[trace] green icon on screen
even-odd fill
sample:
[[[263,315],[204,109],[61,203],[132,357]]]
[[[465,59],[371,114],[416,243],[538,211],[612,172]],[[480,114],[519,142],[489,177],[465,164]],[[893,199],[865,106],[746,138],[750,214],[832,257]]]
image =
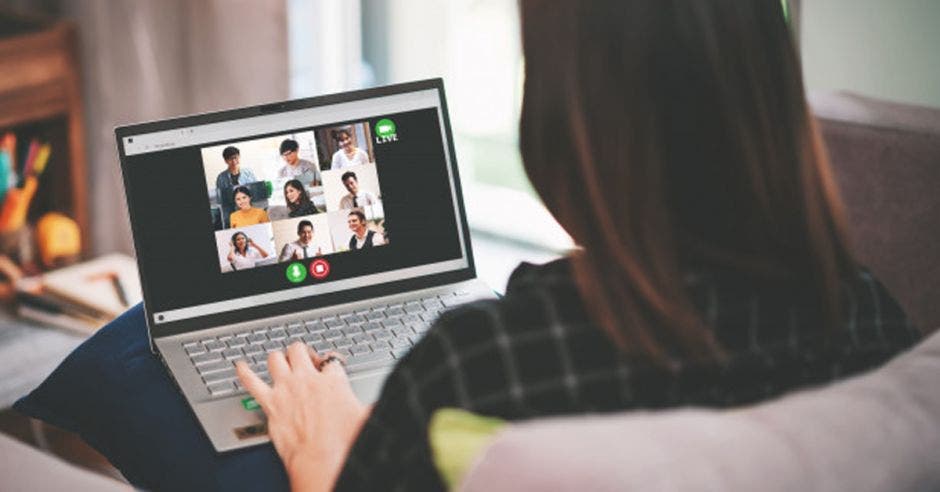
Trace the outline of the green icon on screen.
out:
[[[286,272],[286,276],[289,281],[293,283],[297,283],[301,282],[306,279],[307,271],[305,267],[301,262],[295,262],[290,264],[287,268]]]
[[[375,127],[376,143],[384,143],[393,141],[397,141],[397,126],[393,121],[387,118],[383,118],[376,122]]]

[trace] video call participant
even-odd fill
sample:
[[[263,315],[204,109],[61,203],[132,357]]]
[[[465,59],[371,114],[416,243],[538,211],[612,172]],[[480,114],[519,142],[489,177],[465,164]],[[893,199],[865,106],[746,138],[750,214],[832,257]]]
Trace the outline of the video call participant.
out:
[[[385,244],[384,236],[379,232],[367,228],[366,218],[363,212],[359,210],[352,210],[348,216],[347,223],[350,230],[354,233],[350,238],[348,245],[350,250],[357,250]]]
[[[240,153],[239,149],[233,146],[227,146],[222,153],[223,158],[227,165],[227,169],[218,174],[216,181],[216,189],[222,190],[253,182],[258,181],[250,168],[240,168]]]
[[[286,139],[280,144],[279,151],[285,161],[285,165],[278,171],[278,176],[282,178],[293,178],[298,179],[306,186],[319,186],[321,183],[321,178],[320,171],[317,165],[308,160],[299,158],[298,152],[299,148],[298,142],[292,139]]]
[[[292,260],[300,260],[316,256],[322,256],[322,249],[318,246],[314,252],[312,243],[314,232],[314,228],[312,223],[308,220],[301,220],[297,226],[297,231],[298,239],[285,245],[282,250],[277,261],[282,262]]]
[[[369,164],[368,154],[354,145],[350,132],[345,129],[332,131],[332,138],[336,141],[340,148],[334,154],[331,161],[331,170],[337,170],[352,167],[358,165]]]
[[[234,191],[234,200],[237,210],[230,214],[230,227],[234,228],[253,225],[261,223],[266,223],[270,221],[266,211],[260,208],[251,207],[251,194],[248,188],[244,186],[239,186]]]
[[[261,260],[267,257],[268,253],[257,244],[243,232],[240,231],[233,234],[230,245],[230,251],[227,258],[233,269],[234,270],[243,270],[255,267],[257,261]]]
[[[285,200],[289,209],[289,217],[298,217],[315,214],[320,212],[312,202],[305,188],[300,180],[294,179],[286,182],[284,186],[284,194]]]
[[[374,205],[377,201],[375,195],[367,191],[360,191],[358,187],[358,179],[355,173],[351,171],[347,171],[341,177],[342,182],[349,193],[340,200],[340,209],[349,209]]]

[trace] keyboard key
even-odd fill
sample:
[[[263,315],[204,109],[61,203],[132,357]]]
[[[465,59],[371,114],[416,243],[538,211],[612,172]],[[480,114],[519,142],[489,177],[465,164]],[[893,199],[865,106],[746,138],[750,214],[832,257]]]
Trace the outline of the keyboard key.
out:
[[[381,367],[390,365],[390,363],[393,359],[392,353],[389,351],[383,351],[381,352],[374,352],[361,355],[354,355],[347,358],[347,368],[358,371]]]
[[[337,339],[333,341],[333,344],[338,348],[342,348],[349,347],[353,345],[353,341],[347,338],[340,338],[342,339]]]
[[[421,321],[421,318],[417,315],[413,314],[409,314],[400,318],[400,320],[403,324],[407,325],[413,323]]]
[[[355,335],[363,333],[362,329],[358,327],[348,327],[343,329],[342,328],[342,332],[346,337],[351,337]]]
[[[378,311],[373,311],[366,315],[366,319],[370,321],[379,321],[385,319],[385,315],[382,312]]]
[[[209,392],[212,396],[221,396],[236,392],[235,387],[231,381],[222,381],[224,382],[219,382],[208,385],[207,388]]]
[[[241,348],[247,345],[247,338],[243,337],[233,337],[226,343],[229,348]]]
[[[343,348],[338,348],[335,352],[342,356],[347,357],[351,356],[351,351],[350,353],[349,349]]]
[[[300,336],[293,336],[289,337],[284,341],[285,345],[289,347],[291,345],[295,343],[306,343],[304,339]],[[308,336],[310,335],[306,335],[304,336]]]
[[[388,341],[390,343],[391,347],[395,348],[410,347],[411,343],[409,339],[405,338],[394,338]]]
[[[412,325],[412,329],[414,329],[418,334],[422,334],[426,332],[430,327],[430,323],[424,322],[422,323],[417,323]]]
[[[354,313],[361,316],[364,316],[371,312],[371,309],[365,308],[367,309],[356,310]]]
[[[402,325],[402,323],[401,319],[397,318],[393,318],[391,319],[387,319],[383,321],[382,320],[382,325],[386,328],[391,328]]]
[[[382,330],[375,332],[373,335],[376,340],[387,340],[393,338],[393,334],[390,331],[386,330]]]
[[[293,336],[301,336],[307,333],[306,328],[302,324],[296,323],[292,323],[287,329],[288,335]]]
[[[369,344],[370,348],[374,351],[379,352],[377,351],[387,350],[391,349],[389,343],[385,341],[376,341],[378,342],[373,342]]]
[[[264,353],[264,349],[263,345],[259,344],[253,344],[246,346],[243,350],[246,355],[262,354]]]
[[[188,348],[193,347],[199,345],[201,345],[201,342],[197,341],[190,341],[182,344],[183,348]]]
[[[259,361],[256,355],[254,363],[249,366],[253,372],[258,373],[267,372],[267,358],[265,357]]]
[[[310,344],[308,343],[313,343],[321,341],[324,338],[319,334],[307,334],[301,337],[304,342]],[[342,336],[341,333],[340,336]]]
[[[325,324],[327,328],[342,328],[346,326],[346,324],[344,321],[337,319],[330,319],[332,320],[328,320],[323,324]]]
[[[321,342],[316,342],[312,345],[315,350],[319,353],[325,352],[333,349],[334,347],[331,342],[323,341],[319,341]]]
[[[185,350],[187,354],[191,357],[197,355],[206,353],[205,347],[201,344],[197,344],[186,348]]]
[[[220,371],[228,369],[232,367],[232,363],[226,360],[219,360],[221,361],[211,362],[197,367],[197,371],[202,375],[209,374],[207,373]]]
[[[410,350],[410,347],[400,347],[402,348],[397,348],[392,350],[392,354],[396,359],[400,359],[404,357]]]
[[[430,299],[421,303],[424,307],[424,308],[429,310],[432,309],[444,309],[444,304],[438,299]]]
[[[393,307],[395,308],[390,308],[385,311],[386,316],[390,318],[393,317],[399,317],[404,315],[407,313],[400,307]]]
[[[202,377],[207,384],[223,381],[236,379],[237,377],[234,367],[230,367],[224,370],[215,372],[209,373]]]
[[[396,338],[405,337],[416,334],[410,327],[403,326],[402,326],[391,329],[391,331]]]
[[[196,366],[216,361],[219,361],[223,359],[221,353],[217,352],[213,352],[209,353],[206,353],[194,356],[191,359]]]
[[[371,349],[367,343],[360,343],[362,344],[355,345],[349,348],[351,354],[356,355],[370,353]]]
[[[268,341],[263,344],[264,350],[267,352],[278,351],[284,348],[280,341]]]
[[[264,334],[260,333],[254,333],[250,335],[249,334],[248,341],[251,343],[262,343],[267,341],[267,337]]]
[[[319,320],[311,320],[306,322],[307,330],[312,333],[317,332],[322,332],[328,330],[328,327],[324,323]]]
[[[373,340],[372,336],[365,334],[360,334],[358,335],[354,335],[352,338],[353,342],[357,344],[370,343],[368,342],[374,341]]]
[[[363,328],[367,333],[375,331],[383,328],[381,323],[377,322],[369,322],[365,324],[364,323]]]
[[[225,349],[225,345],[217,340],[211,340],[205,344],[206,349],[210,351],[220,351]]]
[[[405,307],[405,312],[409,314],[414,314],[423,313],[425,310],[423,306],[419,305],[411,305]]]
[[[288,337],[287,332],[283,329],[279,328],[274,330],[272,330],[268,335],[269,340],[282,340]]]
[[[350,324],[359,324],[363,323],[367,321],[365,317],[361,315],[355,314],[347,314],[340,317],[345,323]]]
[[[341,330],[331,329],[322,333],[322,337],[326,340],[333,340],[344,337],[344,333]]]
[[[239,358],[243,356],[241,349],[235,348],[227,349],[222,352],[222,356],[226,359],[231,360]]]

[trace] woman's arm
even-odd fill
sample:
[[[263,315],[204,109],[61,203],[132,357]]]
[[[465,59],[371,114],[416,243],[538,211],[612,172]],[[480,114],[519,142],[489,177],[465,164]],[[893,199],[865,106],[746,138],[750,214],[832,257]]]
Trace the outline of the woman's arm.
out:
[[[266,258],[268,255],[268,253],[254,242],[253,240],[249,238],[249,241],[250,245],[256,248],[263,258]]]

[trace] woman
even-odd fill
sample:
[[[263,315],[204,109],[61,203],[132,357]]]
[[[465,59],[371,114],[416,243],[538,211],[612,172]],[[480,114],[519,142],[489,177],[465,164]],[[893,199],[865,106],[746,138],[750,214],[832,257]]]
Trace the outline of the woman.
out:
[[[269,218],[265,210],[251,206],[251,192],[246,186],[239,186],[234,189],[233,194],[237,211],[230,213],[230,228],[235,228],[269,222]]]
[[[798,60],[779,0],[648,0],[563,2],[524,0],[520,2],[525,71],[520,145],[527,174],[546,206],[583,249],[567,258],[542,266],[523,265],[514,272],[502,300],[475,303],[444,314],[394,370],[373,409],[364,406],[351,394],[342,366],[328,356],[308,357],[299,344],[268,358],[273,387],[266,385],[239,362],[239,376],[267,413],[269,433],[294,486],[333,484],[340,490],[431,490],[444,488],[429,447],[428,423],[437,408],[454,406],[510,420],[557,414],[698,405],[722,407],[749,403],[872,368],[919,338],[885,288],[856,263],[846,242],[841,208],[820,141],[807,110]]]
[[[255,267],[256,262],[267,257],[268,253],[257,244],[243,232],[240,231],[233,234],[231,239],[229,252],[227,256],[228,261],[234,270],[242,270]]]
[[[332,135],[334,140],[339,145],[340,149],[335,152],[332,158],[331,165],[331,170],[337,170],[347,168],[358,165],[369,164],[368,154],[354,145],[350,131],[346,129],[341,129],[333,132]]]
[[[289,217],[297,217],[319,213],[319,211],[311,201],[307,192],[300,180],[293,179],[286,182],[284,186],[284,194],[285,200],[289,209]]]

